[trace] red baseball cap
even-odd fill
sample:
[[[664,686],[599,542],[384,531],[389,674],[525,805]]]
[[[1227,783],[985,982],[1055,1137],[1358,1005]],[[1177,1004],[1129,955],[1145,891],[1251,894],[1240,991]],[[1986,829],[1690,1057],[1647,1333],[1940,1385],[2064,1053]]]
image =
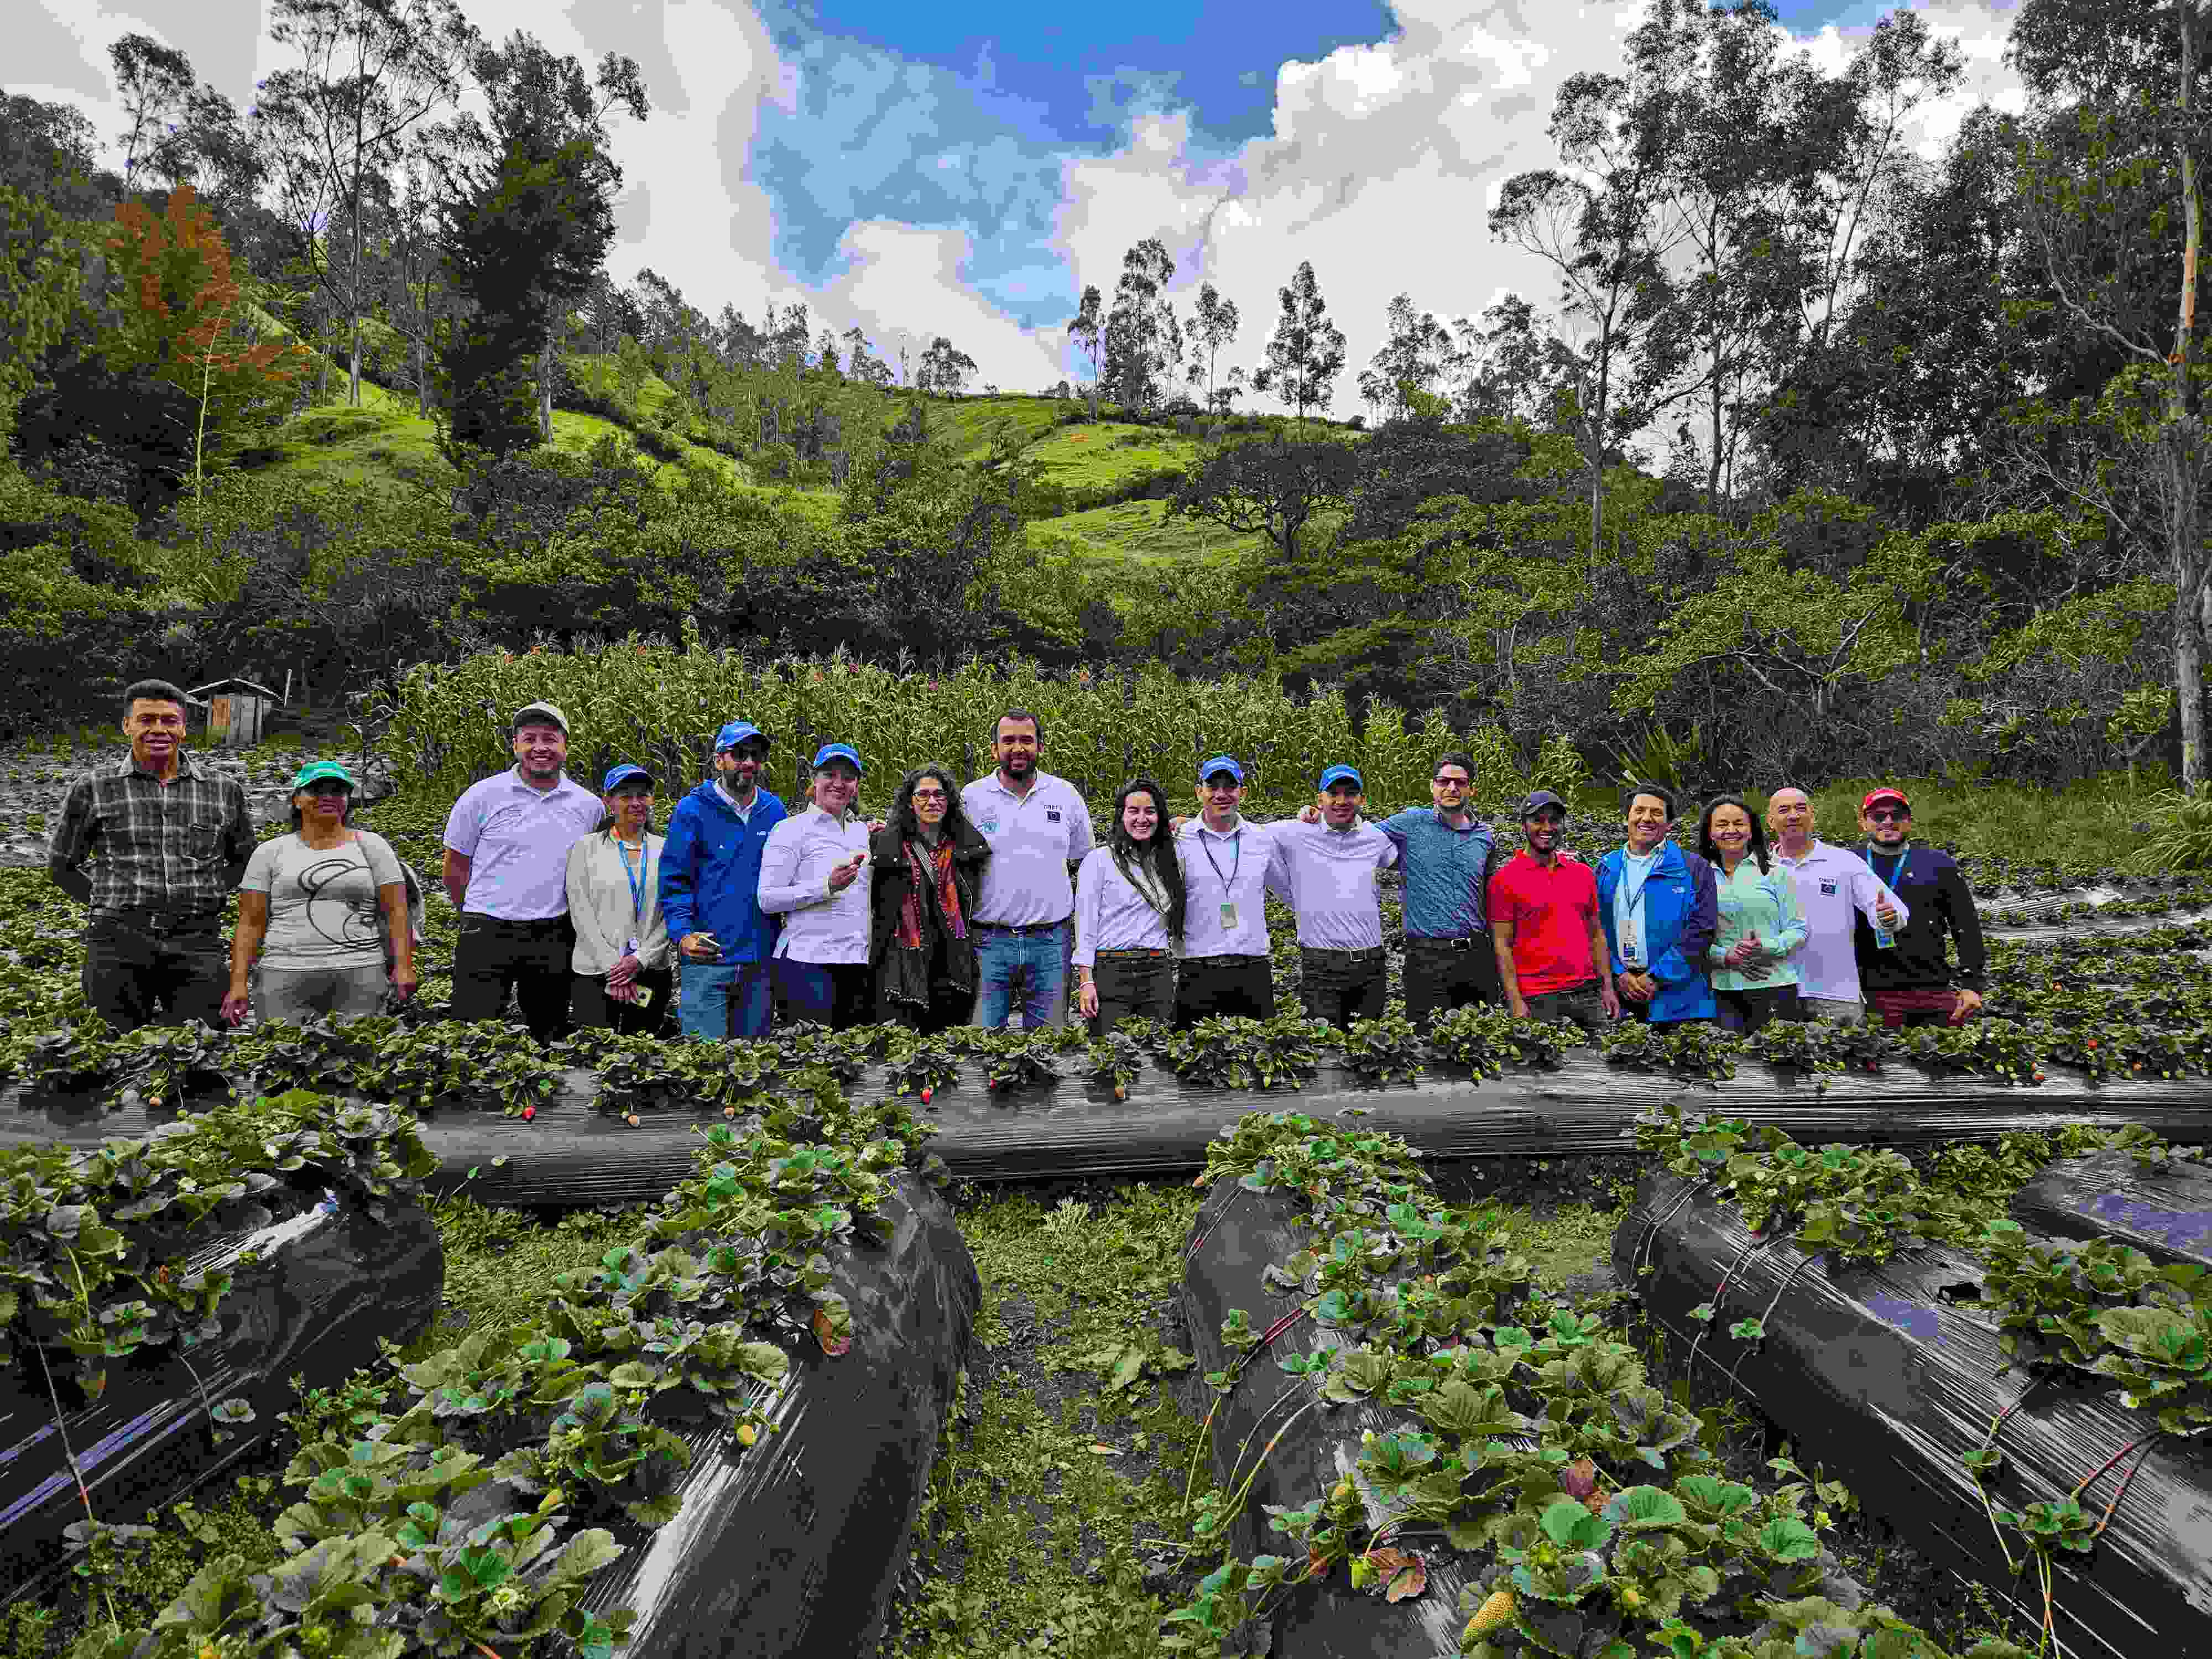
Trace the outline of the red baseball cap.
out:
[[[1882,787],[1870,792],[1863,798],[1860,809],[1863,813],[1879,801],[1893,800],[1910,812],[1910,801],[1902,791],[1892,787]]]

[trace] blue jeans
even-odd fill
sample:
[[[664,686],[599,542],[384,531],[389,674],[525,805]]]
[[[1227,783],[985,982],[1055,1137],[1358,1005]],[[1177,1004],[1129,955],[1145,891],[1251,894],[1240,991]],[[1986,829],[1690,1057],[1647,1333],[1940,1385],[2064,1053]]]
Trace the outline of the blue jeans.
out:
[[[1072,944],[1072,920],[1051,927],[1033,928],[1017,933],[981,923],[972,926],[978,965],[978,992],[973,1024],[988,1030],[1006,1027],[1018,984],[1022,988],[1021,1006],[1025,1030],[1066,1024],[1068,981],[1067,957]]]
[[[772,1006],[769,964],[764,961],[733,963],[703,963],[685,960],[681,964],[680,1028],[684,1036],[704,1040],[767,1037],[770,1031]]]

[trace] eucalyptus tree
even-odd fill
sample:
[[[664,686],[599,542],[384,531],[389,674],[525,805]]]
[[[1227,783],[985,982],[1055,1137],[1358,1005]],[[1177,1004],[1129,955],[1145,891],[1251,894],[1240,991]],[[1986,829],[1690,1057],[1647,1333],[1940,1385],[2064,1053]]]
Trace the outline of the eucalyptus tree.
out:
[[[360,402],[361,324],[368,305],[368,252],[363,222],[380,178],[396,164],[409,134],[459,96],[461,76],[478,37],[452,0],[271,0],[270,34],[300,58],[297,66],[278,70],[260,82],[250,119],[288,217],[305,235],[314,275],[350,328],[349,403]],[[333,265],[324,230],[333,219],[344,224],[348,254],[343,268]]]
[[[1346,364],[1346,339],[1341,331],[1330,320],[1310,261],[1301,261],[1290,284],[1279,290],[1280,309],[1277,326],[1266,348],[1266,366],[1254,374],[1251,383],[1255,391],[1273,391],[1285,404],[1293,410],[1301,425],[1308,409],[1328,409],[1334,380]]]
[[[2048,441],[2018,450],[2064,498],[2100,517],[2113,536],[2173,583],[2170,623],[2185,787],[2206,781],[2203,665],[2212,586],[2208,579],[2204,495],[2212,478],[2212,447],[2205,430],[2206,361],[2196,338],[2198,272],[2204,241],[2204,172],[2212,153],[2203,68],[2212,34],[2212,0],[2168,0],[2155,8],[2100,6],[2087,0],[2030,0],[2016,25],[2013,52],[2032,97],[2017,148],[2016,189],[2022,224],[2050,287],[2048,303],[2070,328],[2100,342],[2119,365],[2102,387],[2063,404],[2045,398],[2032,422]]]

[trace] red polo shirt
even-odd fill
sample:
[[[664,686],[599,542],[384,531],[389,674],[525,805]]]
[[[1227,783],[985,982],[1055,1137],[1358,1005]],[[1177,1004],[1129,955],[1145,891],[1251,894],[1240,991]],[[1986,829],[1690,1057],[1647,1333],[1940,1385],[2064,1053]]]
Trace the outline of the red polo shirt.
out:
[[[1524,998],[1541,995],[1595,980],[1598,969],[1590,948],[1590,931],[1597,913],[1597,890],[1593,868],[1562,853],[1549,867],[1538,863],[1524,848],[1497,869],[1488,887],[1488,915],[1493,922],[1509,923],[1513,927],[1512,954],[1520,991]]]

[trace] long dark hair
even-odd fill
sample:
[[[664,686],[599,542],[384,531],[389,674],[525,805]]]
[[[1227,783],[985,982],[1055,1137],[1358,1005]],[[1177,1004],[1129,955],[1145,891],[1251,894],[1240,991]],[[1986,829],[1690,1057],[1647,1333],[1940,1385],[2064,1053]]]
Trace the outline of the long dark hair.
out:
[[[1139,885],[1132,869],[1135,862],[1146,863],[1168,898],[1164,920],[1170,939],[1179,947],[1183,940],[1187,915],[1187,892],[1168,823],[1167,798],[1157,782],[1148,776],[1140,775],[1125,782],[1116,795],[1105,843],[1117,867],[1132,885]],[[1150,794],[1159,817],[1152,842],[1139,843],[1127,834],[1123,819],[1123,809],[1129,798],[1139,792]]]
[[[963,808],[959,790],[947,768],[933,764],[927,764],[907,772],[897,787],[888,821],[889,826],[896,831],[901,842],[921,839],[921,827],[913,805],[914,792],[920,780],[935,777],[946,791],[947,811],[939,825],[939,834],[949,836],[969,823]]]
[[[1698,849],[1701,857],[1718,867],[1721,860],[1711,830],[1713,818],[1719,807],[1732,805],[1742,810],[1750,824],[1749,855],[1756,859],[1759,868],[1763,874],[1770,871],[1767,841],[1760,817],[1751,811],[1742,796],[1723,793],[1705,804],[1700,823]]]

